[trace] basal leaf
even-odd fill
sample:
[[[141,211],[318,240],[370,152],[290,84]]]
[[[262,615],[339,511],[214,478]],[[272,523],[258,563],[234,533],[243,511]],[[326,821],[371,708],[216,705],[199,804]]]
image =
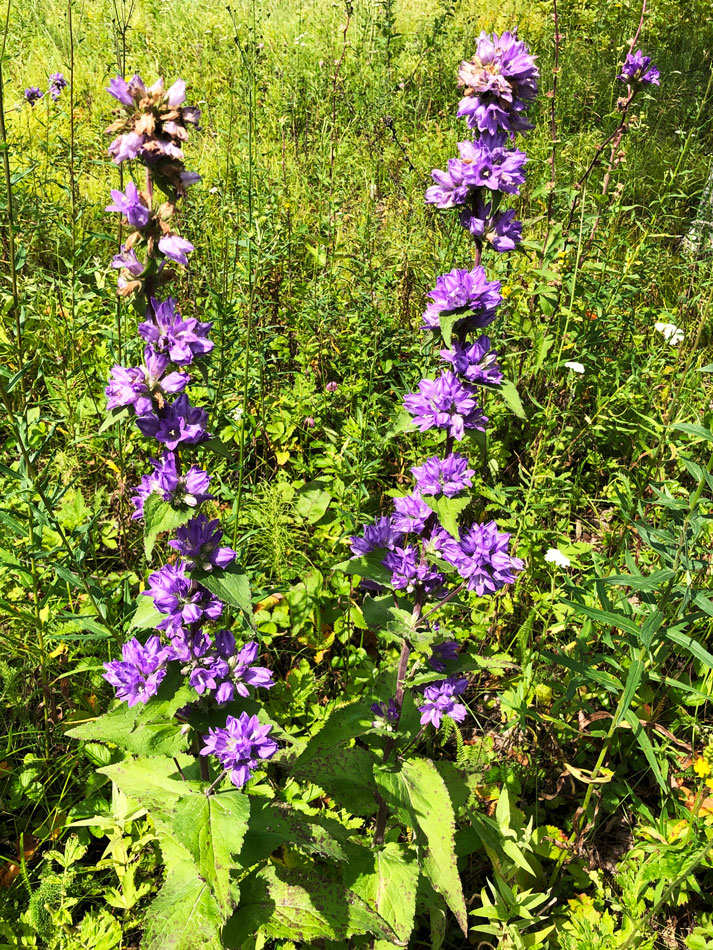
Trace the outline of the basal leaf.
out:
[[[455,824],[453,809],[445,783],[430,760],[415,758],[401,762],[396,768],[378,767],[375,771],[376,784],[383,798],[391,809],[396,809],[405,817],[425,846],[426,852],[423,864],[423,869],[435,890],[441,894],[454,914],[464,934],[467,934],[467,915],[463,893],[457,867],[454,842]]]
[[[385,920],[362,898],[344,885],[337,870],[328,866],[292,869],[271,865],[249,875],[241,883],[241,898],[239,907],[225,928],[223,936],[226,948],[240,948],[244,942],[260,928],[266,936],[307,943],[320,939],[345,940],[354,934],[370,934],[401,946],[397,935]]]
[[[286,803],[275,801],[263,801],[253,797],[250,801],[251,810],[249,828],[246,834],[243,849],[246,865],[253,864],[267,857],[281,845],[287,844],[303,852],[315,854],[338,861],[346,861],[348,856],[343,843],[348,833],[342,824],[328,817],[307,815]]]

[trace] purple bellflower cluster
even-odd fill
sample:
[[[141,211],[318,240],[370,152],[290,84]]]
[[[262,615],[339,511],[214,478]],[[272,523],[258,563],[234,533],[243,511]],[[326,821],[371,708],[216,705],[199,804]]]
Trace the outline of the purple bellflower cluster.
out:
[[[460,224],[471,237],[475,247],[473,268],[458,268],[438,277],[423,315],[422,329],[444,344],[438,351],[444,366],[438,377],[421,380],[415,391],[405,395],[404,405],[419,432],[432,432],[441,450],[412,469],[416,490],[394,501],[394,514],[382,516],[350,541],[354,557],[378,552],[396,593],[413,595],[412,623],[421,624],[425,597],[441,602],[464,590],[488,597],[514,581],[524,563],[509,552],[510,534],[500,531],[494,521],[453,526],[476,474],[461,446],[467,444],[468,432],[484,431],[489,423],[482,406],[482,392],[499,387],[504,378],[489,336],[478,334],[495,321],[502,300],[500,281],[489,280],[480,260],[485,247],[499,253],[513,251],[522,239],[522,227],[513,210],[500,207],[504,195],[517,195],[525,179],[526,154],[513,144],[516,135],[532,128],[526,114],[537,94],[538,71],[534,57],[514,33],[480,34],[473,59],[460,65],[457,82],[464,92],[458,110],[474,137],[458,144],[458,156],[447,161],[446,169],[432,171],[433,185],[426,190],[425,201],[440,210],[458,209]],[[426,686],[419,707],[422,727],[439,727],[445,715],[460,723],[466,715],[466,708],[458,699],[467,689],[467,678],[454,674]],[[371,706],[377,718],[373,724],[390,731],[398,727],[404,684],[402,677],[397,684],[396,698]],[[450,639],[434,643],[428,665],[440,674],[459,659],[459,645]],[[405,672],[409,646],[404,640],[400,677]],[[439,522],[444,506],[452,505],[452,517]],[[425,621],[437,641],[441,635],[436,626]]]
[[[168,545],[173,559],[150,574],[144,594],[162,617],[144,645],[136,637],[123,646],[121,659],[105,664],[105,677],[116,689],[117,697],[132,706],[145,703],[155,696],[170,667],[179,670],[195,694],[195,700],[180,712],[190,722],[191,709],[208,712],[275,684],[270,670],[258,664],[258,642],[238,644],[232,632],[225,628],[225,605],[199,580],[209,574],[220,574],[234,562],[237,553],[224,542],[220,521],[197,510],[213,498],[210,475],[190,458],[191,450],[210,439],[207,411],[191,403],[186,389],[197,374],[193,368],[212,351],[211,323],[181,315],[176,299],[159,297],[159,288],[170,279],[172,265],[186,265],[194,246],[173,230],[171,222],[178,203],[200,176],[185,170],[183,150],[189,127],[198,127],[199,109],[185,105],[185,83],[180,79],[166,90],[161,79],[148,88],[137,74],[128,82],[119,77],[111,81],[108,91],[120,105],[118,118],[107,130],[115,136],[108,149],[115,164],[134,160],[145,167],[145,185],[142,190],[131,180],[123,191],[113,189],[107,211],[118,214],[131,231],[111,264],[118,272],[118,294],[130,298],[141,319],[136,330],[143,344],[143,364],[136,366],[114,365],[106,391],[108,410],[130,411],[141,434],[159,443],[151,471],[143,476],[133,495],[134,520],[144,519],[146,502],[153,496],[184,516]],[[215,757],[235,785],[241,787],[278,748],[268,735],[272,727],[243,712],[236,718],[226,709],[226,726],[210,729],[199,754]],[[154,185],[167,197],[161,205],[154,202]],[[50,79],[61,90],[58,73]]]
[[[24,90],[24,97],[27,103],[32,106],[47,94],[56,102],[60,99],[62,92],[68,85],[68,81],[64,75],[60,72],[55,72],[50,75],[48,81],[48,89],[43,93],[38,86],[30,86]]]

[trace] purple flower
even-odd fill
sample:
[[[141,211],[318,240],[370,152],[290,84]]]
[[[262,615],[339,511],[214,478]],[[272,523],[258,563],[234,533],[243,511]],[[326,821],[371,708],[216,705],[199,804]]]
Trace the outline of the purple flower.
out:
[[[419,467],[413,467],[411,470],[416,480],[416,487],[421,494],[435,496],[442,493],[447,497],[452,497],[472,486],[472,477],[476,472],[469,467],[469,462],[466,457],[458,453],[452,453],[442,460],[436,457],[429,458]]]
[[[231,701],[236,693],[244,698],[250,695],[248,687],[263,688],[271,688],[274,684],[272,673],[268,668],[254,665],[258,654],[258,642],[247,643],[235,656],[235,640],[228,631],[221,631],[216,637],[216,642],[219,636],[223,635],[223,642],[220,648],[224,656],[230,649],[230,642],[228,638],[232,639],[232,648],[228,660],[229,673],[216,698],[219,703]]]
[[[109,144],[108,150],[115,164],[120,164],[124,161],[136,159],[142,149],[145,140],[145,136],[132,131],[120,135]]]
[[[425,200],[427,204],[434,204],[439,210],[446,210],[465,203],[470,191],[468,185],[464,183],[462,171],[462,162],[457,159],[449,159],[448,164],[448,171],[434,169],[431,174],[436,184],[426,189]]]
[[[106,207],[106,211],[119,213],[124,215],[131,226],[140,229],[146,227],[149,220],[149,209],[143,202],[136,186],[133,182],[128,182],[125,193],[112,188],[111,193],[114,203]]]
[[[110,84],[106,91],[121,103],[132,108],[135,106],[136,101],[146,95],[146,88],[139,74],[135,74],[128,83],[123,78],[118,76],[110,80]]]
[[[217,519],[209,521],[205,515],[200,514],[176,530],[176,539],[168,542],[170,546],[176,550],[187,559],[186,566],[188,570],[198,570],[210,571],[215,567],[224,568],[236,558],[236,552],[229,547],[219,547],[223,532]]]
[[[327,392],[331,393],[336,391],[338,388],[338,382],[332,380],[327,383],[325,388]]]
[[[395,530],[404,534],[412,533],[421,535],[428,520],[434,513],[422,499],[417,491],[409,495],[394,498],[394,506],[397,512],[392,518],[392,523]]]
[[[148,393],[143,367],[123,367],[117,364],[112,368],[110,381],[105,390],[107,398],[107,409],[112,409],[124,406],[133,406],[138,415],[150,413],[153,407],[152,401]]]
[[[36,85],[25,89],[24,96],[30,106],[34,106],[36,102],[40,100],[44,95]]]
[[[150,474],[143,476],[132,501],[136,508],[132,518],[137,519],[143,517],[143,506],[146,499],[151,493],[156,492],[166,501],[175,506],[185,505],[189,507],[196,507],[204,501],[215,498],[208,491],[211,477],[203,470],[194,465],[183,475],[179,475],[174,452],[165,452],[160,462],[154,459],[149,459],[155,470]]]
[[[643,55],[641,50],[637,50],[634,54],[628,53],[621,73],[617,77],[618,79],[628,83],[632,83],[660,85],[660,72],[657,67],[653,66],[651,57]]]
[[[204,410],[191,405],[186,394],[182,392],[172,403],[165,407],[160,416],[152,412],[137,416],[136,423],[140,430],[145,436],[155,438],[169,449],[174,450],[180,444],[196,444],[210,438],[210,434],[206,431],[207,415]]]
[[[423,329],[439,329],[441,315],[463,314],[467,322],[465,326],[469,329],[485,327],[495,319],[497,309],[503,300],[499,292],[501,285],[499,281],[487,281],[483,266],[476,266],[472,270],[456,269],[438,277],[434,289],[427,295],[432,298],[423,315]]]
[[[460,216],[460,221],[463,227],[476,239],[489,242],[496,251],[501,252],[512,251],[522,240],[522,224],[515,219],[515,213],[514,209],[492,212],[492,205],[478,197],[473,203],[473,207],[467,207],[462,210]]]
[[[166,673],[166,662],[169,657],[169,650],[161,645],[159,636],[153,635],[142,645],[136,637],[122,646],[122,660],[105,663],[106,673],[102,676],[116,688],[117,699],[126,700],[130,707],[140,702],[145,704],[150,697],[156,695],[158,688]]]
[[[304,426],[307,428],[315,428],[315,419],[311,416],[307,416],[303,421]]]
[[[444,714],[457,722],[462,722],[467,714],[466,708],[455,700],[456,696],[460,695],[467,689],[467,679],[463,677],[451,677],[438,683],[431,684],[425,688],[424,695],[425,703],[417,708],[422,713],[420,721],[422,725],[433,724],[435,728],[439,728]]]
[[[167,564],[149,576],[149,587],[142,595],[151,596],[158,611],[167,615],[156,627],[166,630],[169,636],[181,635],[182,628],[206,620],[216,620],[222,614],[223,604],[209,592],[187,576],[185,562],[179,562],[175,565]]]
[[[400,714],[400,710],[396,703],[395,698],[389,698],[388,704],[384,702],[371,704],[370,709],[376,716],[378,720],[383,719],[387,725],[393,725],[399,722]],[[373,726],[378,727],[381,723],[374,721]]]
[[[435,670],[439,672],[444,672],[446,668],[446,663],[457,661],[460,648],[460,643],[453,641],[446,641],[433,647],[433,651],[428,661],[430,666]]]
[[[67,87],[68,81],[61,72],[55,72],[49,76],[49,88],[48,90],[53,100],[57,101],[59,98],[63,89]]]
[[[506,532],[499,532],[494,521],[481,524],[475,523],[468,531],[461,531],[459,543],[449,539],[444,542],[441,552],[444,559],[453,564],[461,577],[466,581],[469,590],[473,590],[480,596],[494,593],[505,585],[514,582],[516,573],[523,569],[524,564],[521,559],[511,556],[508,551],[510,534]]]
[[[463,345],[456,341],[450,349],[444,349],[440,351],[442,359],[451,364],[455,373],[463,377],[471,384],[499,385],[502,381],[503,375],[497,360],[497,352],[490,350],[491,342],[488,336],[482,336],[470,345]]]
[[[164,375],[170,363],[169,357],[164,353],[158,353],[150,343],[144,349],[145,370],[146,382],[150,392],[159,392],[163,395],[172,395],[183,391],[189,382],[191,377],[183,371],[175,371]]]
[[[176,108],[182,105],[186,97],[186,84],[184,80],[178,78],[166,92],[166,101],[171,108]]]
[[[525,182],[524,166],[528,160],[526,154],[520,150],[509,146],[508,134],[504,132],[493,134],[484,131],[480,138],[474,141],[470,140],[458,143],[463,181],[470,189],[486,188],[511,194],[518,194],[519,188]]]
[[[525,131],[532,127],[524,118],[523,113],[537,94],[537,81],[539,74],[533,57],[523,42],[517,40],[515,35],[508,31],[499,36],[495,33],[491,36],[484,32],[480,34],[475,55],[471,61],[462,63],[458,75],[460,85],[465,87],[465,97],[459,105],[458,115],[466,117],[470,127],[493,133],[501,129],[512,132]]]
[[[365,555],[380,548],[391,550],[401,541],[401,534],[395,530],[392,518],[388,516],[382,516],[373,524],[364,526],[363,538],[355,535],[350,538],[350,547],[355,556]]]
[[[267,737],[272,725],[260,725],[257,716],[249,716],[243,711],[238,718],[227,716],[225,728],[209,729],[209,735],[203,737],[205,742],[200,755],[215,755],[223,767],[229,771],[230,779],[239,789],[251,778],[253,771],[259,767],[262,761],[269,759],[277,752],[278,747],[275,741]]]
[[[122,245],[120,254],[114,256],[111,263],[112,268],[122,270],[122,274],[118,278],[117,282],[119,290],[123,290],[127,286],[128,282],[123,271],[127,272],[129,276],[140,277],[146,267],[139,259],[133,249],[127,250],[125,245]]]
[[[444,370],[440,377],[434,380],[424,379],[419,383],[418,392],[407,394],[404,398],[404,406],[413,417],[414,423],[422,433],[433,427],[445,429],[458,441],[463,440],[466,429],[476,429],[484,432],[488,419],[483,414],[477,402],[475,390],[466,384],[462,384],[454,374],[448,370]]]
[[[185,266],[188,264],[188,260],[187,255],[194,250],[194,246],[187,240],[175,234],[170,234],[161,238],[158,243],[159,250],[163,253],[165,257]]]
[[[405,548],[396,548],[388,553],[381,563],[392,572],[391,584],[396,589],[412,593],[417,587],[421,588],[427,593],[431,593],[443,586],[445,579],[443,575],[431,568],[429,564],[422,559],[420,550],[413,545]]]
[[[197,357],[207,354],[213,349],[214,343],[207,338],[213,323],[201,322],[194,318],[182,318],[176,307],[176,301],[170,297],[161,303],[152,297],[147,311],[147,320],[139,325],[138,330],[143,339],[154,346],[158,353],[167,353],[173,363],[179,365],[188,365]]]

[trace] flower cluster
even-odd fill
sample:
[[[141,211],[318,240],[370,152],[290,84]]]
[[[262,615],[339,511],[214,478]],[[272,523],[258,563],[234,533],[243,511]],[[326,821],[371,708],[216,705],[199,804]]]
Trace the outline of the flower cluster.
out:
[[[45,94],[49,94],[53,101],[59,100],[62,92],[67,86],[68,82],[65,76],[60,72],[55,72],[50,75],[48,81],[48,88],[44,94],[38,86],[31,86],[25,89],[24,94],[24,98],[30,106],[34,106],[36,102],[43,98]]]
[[[158,287],[168,279],[168,262],[185,265],[194,246],[169,227],[177,203],[199,176],[185,169],[182,147],[188,137],[187,127],[199,124],[199,110],[185,104],[185,85],[181,79],[165,91],[162,79],[147,88],[137,74],[128,82],[117,76],[107,90],[121,104],[121,114],[108,130],[116,135],[108,149],[116,164],[136,159],[146,167],[146,185],[141,191],[132,180],[123,191],[113,189],[107,211],[119,214],[132,230],[112,265],[119,271],[118,292],[131,298],[141,318],[137,333],[143,343],[143,364],[136,366],[114,365],[106,391],[108,410],[131,411],[140,433],[158,442],[160,451],[150,461],[153,470],[143,476],[133,495],[133,519],[143,519],[148,498],[155,496],[184,519],[167,545],[176,556],[150,575],[145,593],[161,617],[145,645],[136,638],[123,646],[122,659],[105,664],[105,677],[116,689],[118,698],[133,706],[156,695],[170,667],[181,671],[196,697],[180,714],[190,722],[192,708],[209,711],[250,695],[250,691],[275,685],[270,670],[257,664],[259,649],[257,641],[240,645],[225,624],[225,606],[200,579],[226,570],[236,558],[236,552],[224,542],[220,521],[196,510],[213,499],[210,476],[200,465],[187,463],[190,451],[210,439],[207,411],[192,404],[186,390],[195,375],[194,366],[212,351],[211,323],[182,315],[173,297],[159,298]],[[211,728],[200,754],[215,756],[237,786],[242,786],[261,762],[275,754],[277,743],[267,737],[271,727],[242,712],[238,719],[228,714],[225,727]],[[154,184],[170,199],[156,208],[153,204]]]
[[[480,35],[473,60],[462,63],[457,77],[464,94],[457,111],[473,132],[473,138],[458,144],[458,157],[449,160],[446,169],[431,172],[435,184],[426,190],[425,202],[443,210],[458,208],[460,222],[475,244],[475,265],[470,269],[457,268],[437,278],[423,316],[422,329],[443,342],[438,354],[445,365],[437,377],[422,379],[415,390],[404,397],[404,405],[419,432],[431,431],[443,450],[412,469],[416,490],[394,500],[395,511],[364,527],[363,535],[350,538],[354,556],[379,552],[395,592],[413,594],[417,624],[426,597],[445,598],[451,591],[466,590],[488,597],[514,581],[524,562],[509,553],[510,534],[500,531],[494,521],[472,523],[454,530],[454,520],[464,507],[462,496],[472,488],[475,472],[466,454],[454,450],[455,443],[464,443],[469,432],[485,430],[488,423],[482,404],[482,392],[501,386],[503,375],[489,336],[477,334],[494,322],[502,301],[500,281],[489,280],[480,260],[486,246],[501,254],[517,248],[523,229],[513,210],[500,207],[504,196],[517,194],[525,179],[526,154],[513,144],[515,134],[532,128],[525,116],[537,93],[538,71],[533,57],[512,32]],[[422,725],[439,727],[444,716],[462,722],[467,708],[456,699],[467,689],[466,677],[453,675],[426,686],[420,708]],[[458,643],[447,640],[434,645],[429,664],[440,673],[458,659]],[[394,700],[373,706],[372,710],[391,727],[398,726],[401,705]],[[440,523],[444,510],[452,513]],[[440,634],[431,626],[434,639]]]

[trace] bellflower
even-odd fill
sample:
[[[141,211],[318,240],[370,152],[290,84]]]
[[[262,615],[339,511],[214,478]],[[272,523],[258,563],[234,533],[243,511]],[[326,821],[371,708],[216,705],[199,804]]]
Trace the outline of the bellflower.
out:
[[[652,63],[651,57],[643,55],[641,50],[637,50],[636,53],[628,53],[621,72],[616,78],[627,83],[636,84],[647,84],[660,85],[660,71]]]
[[[187,255],[194,250],[194,245],[187,240],[175,234],[171,233],[161,238],[158,243],[159,249],[165,257],[187,267],[188,261]]]
[[[381,563],[388,569],[392,571],[391,583],[395,589],[411,593],[417,588],[422,588],[427,594],[441,589],[445,581],[444,575],[435,570],[421,558],[421,550],[413,545],[405,548],[396,548],[387,554]]]
[[[432,172],[432,177],[436,184],[428,188],[425,195],[426,203],[435,205],[439,210],[446,210],[465,203],[470,193],[470,188],[464,181],[461,162],[457,159],[449,159],[446,172],[435,168]]]
[[[490,385],[499,385],[503,379],[503,374],[497,361],[497,352],[490,350],[491,342],[489,336],[481,336],[473,343],[469,345],[464,345],[455,340],[451,348],[440,350],[441,359],[451,364],[455,373],[463,377],[471,384]]]
[[[159,636],[153,634],[143,646],[136,637],[122,646],[122,660],[103,664],[105,668],[104,678],[116,688],[117,699],[126,700],[130,707],[140,703],[146,703],[150,697],[156,695],[158,688],[166,673],[166,664],[170,651],[161,645]]]
[[[365,555],[377,549],[382,548],[393,550],[395,546],[401,542],[401,533],[395,529],[392,517],[388,516],[382,516],[373,524],[364,526],[363,537],[353,536],[349,539],[352,552],[355,556]]]
[[[266,760],[271,758],[277,751],[278,747],[276,742],[268,737],[272,725],[260,725],[257,716],[249,716],[243,711],[238,718],[227,716],[225,728],[210,729],[208,735],[203,737],[205,742],[200,755],[215,755],[223,767],[228,770],[230,779],[234,785],[240,788],[249,780],[255,770]]]
[[[179,562],[175,565],[167,564],[149,576],[149,585],[142,595],[152,597],[156,608],[159,612],[168,615],[156,626],[167,631],[170,636],[180,635],[182,628],[201,621],[219,619],[223,609],[223,604],[209,592],[187,576],[185,562]]]
[[[407,394],[404,398],[404,406],[413,417],[414,423],[421,432],[434,428],[444,429],[458,441],[463,440],[466,429],[485,430],[488,420],[483,414],[477,402],[475,390],[466,384],[461,383],[453,373],[445,369],[439,378],[435,380],[424,379],[419,383],[418,392]]]
[[[119,213],[125,216],[130,225],[138,229],[145,228],[149,220],[149,209],[144,202],[134,182],[128,182],[125,192],[115,189],[110,190],[114,202],[106,207],[106,211]]]
[[[174,450],[181,444],[196,444],[211,438],[206,429],[207,415],[205,411],[190,404],[186,393],[181,393],[172,403],[165,407],[161,415],[151,412],[137,416],[137,425],[144,435],[155,438],[169,449]]]
[[[515,219],[515,209],[509,209],[502,211],[493,212],[491,202],[485,202],[480,198],[476,198],[471,207],[467,207],[462,210],[460,216],[460,223],[477,240],[490,243],[495,250],[499,252],[512,251],[522,241],[522,224]]]
[[[510,538],[510,534],[506,532],[499,532],[494,521],[481,524],[475,523],[466,531],[461,530],[459,543],[453,544],[444,544],[442,551],[443,558],[453,564],[461,577],[465,580],[469,590],[473,590],[480,596],[494,593],[505,585],[515,581],[516,575],[524,566],[523,561],[510,555],[508,550]]]
[[[180,366],[189,364],[196,358],[211,352],[214,346],[213,342],[207,338],[212,326],[212,322],[201,322],[194,318],[182,318],[180,313],[176,310],[176,301],[170,297],[161,303],[152,297],[147,312],[147,320],[139,325],[138,330],[143,339],[154,346],[157,352],[167,354],[172,362]]]
[[[143,505],[150,494],[156,492],[166,501],[175,506],[185,505],[189,507],[196,507],[206,500],[214,499],[213,495],[208,492],[210,477],[206,472],[196,466],[192,466],[183,476],[178,474],[176,458],[174,452],[165,452],[160,461],[149,459],[155,470],[150,475],[144,475],[135,490],[136,494],[131,499],[136,509],[131,518],[138,519],[143,517]]]
[[[210,571],[215,567],[224,568],[234,560],[237,555],[230,547],[220,547],[220,541],[223,535],[223,531],[218,520],[209,520],[204,514],[200,514],[176,530],[176,539],[169,541],[169,545],[186,558],[186,566],[188,570],[198,570]]]
[[[484,131],[479,139],[466,141],[458,143],[463,181],[467,185],[472,189],[485,188],[510,194],[518,194],[519,188],[525,181],[524,168],[527,158],[525,153],[515,148],[509,147],[509,139],[505,132],[493,134]]]
[[[49,76],[49,88],[48,90],[53,100],[57,101],[59,98],[63,89],[67,87],[68,82],[64,75],[60,72],[55,72]]]
[[[465,98],[460,101],[458,116],[465,116],[470,127],[492,133],[500,129],[511,132],[526,131],[532,127],[525,119],[523,114],[537,94],[537,81],[539,74],[535,61],[524,43],[518,40],[515,34],[507,31],[500,35],[481,32],[474,57],[471,61],[462,63],[458,75],[459,85],[465,87]]]
[[[141,151],[145,140],[145,136],[134,132],[129,132],[119,136],[110,143],[108,150],[115,164],[120,164],[125,161],[136,159]]]
[[[37,86],[32,86],[24,89],[24,97],[30,106],[34,106],[36,102],[40,100],[44,95]]]
[[[105,390],[107,398],[107,409],[113,409],[125,406],[132,406],[138,415],[143,415],[152,411],[153,405],[146,382],[145,373],[143,367],[123,367],[115,364],[111,371],[111,378]]]
[[[384,702],[371,704],[370,708],[377,718],[372,725],[377,728],[383,725],[389,727],[395,725],[400,720],[400,710],[393,696],[388,703]]]
[[[444,672],[446,668],[446,664],[450,662],[454,662],[458,659],[460,647],[460,643],[453,641],[446,641],[433,647],[432,653],[428,660],[429,665],[438,672]]]
[[[463,314],[468,328],[477,327],[485,327],[495,319],[497,309],[502,302],[502,298],[499,292],[501,285],[499,281],[487,281],[483,266],[476,266],[470,270],[464,269],[455,269],[444,275],[438,277],[434,289],[427,294],[431,299],[423,315],[423,329],[439,329],[441,315]]]
[[[216,641],[222,636],[222,644],[218,648],[223,654],[230,652],[227,662],[229,669],[226,681],[215,697],[219,703],[231,701],[236,693],[244,698],[249,696],[249,687],[268,689],[275,685],[271,671],[265,667],[254,665],[258,655],[258,643],[253,641],[247,644],[235,654],[235,641],[229,631],[221,631],[216,636]],[[230,642],[232,638],[232,653],[230,649]]]
[[[415,479],[417,491],[424,495],[431,495],[436,496],[442,493],[447,497],[453,497],[472,485],[472,477],[475,473],[466,457],[458,453],[451,453],[442,460],[437,457],[432,457],[428,459],[420,466],[411,469]]]
[[[457,722],[462,722],[466,716],[467,712],[465,706],[457,702],[455,697],[462,694],[467,688],[467,679],[463,677],[452,677],[437,683],[427,686],[424,691],[424,704],[417,708],[422,713],[420,721],[422,725],[431,724],[438,729],[445,714]]]
[[[415,492],[406,496],[394,498],[394,506],[397,512],[392,518],[393,527],[404,534],[412,533],[417,535],[422,533],[429,518],[433,515],[433,511],[421,498],[419,492]]]

